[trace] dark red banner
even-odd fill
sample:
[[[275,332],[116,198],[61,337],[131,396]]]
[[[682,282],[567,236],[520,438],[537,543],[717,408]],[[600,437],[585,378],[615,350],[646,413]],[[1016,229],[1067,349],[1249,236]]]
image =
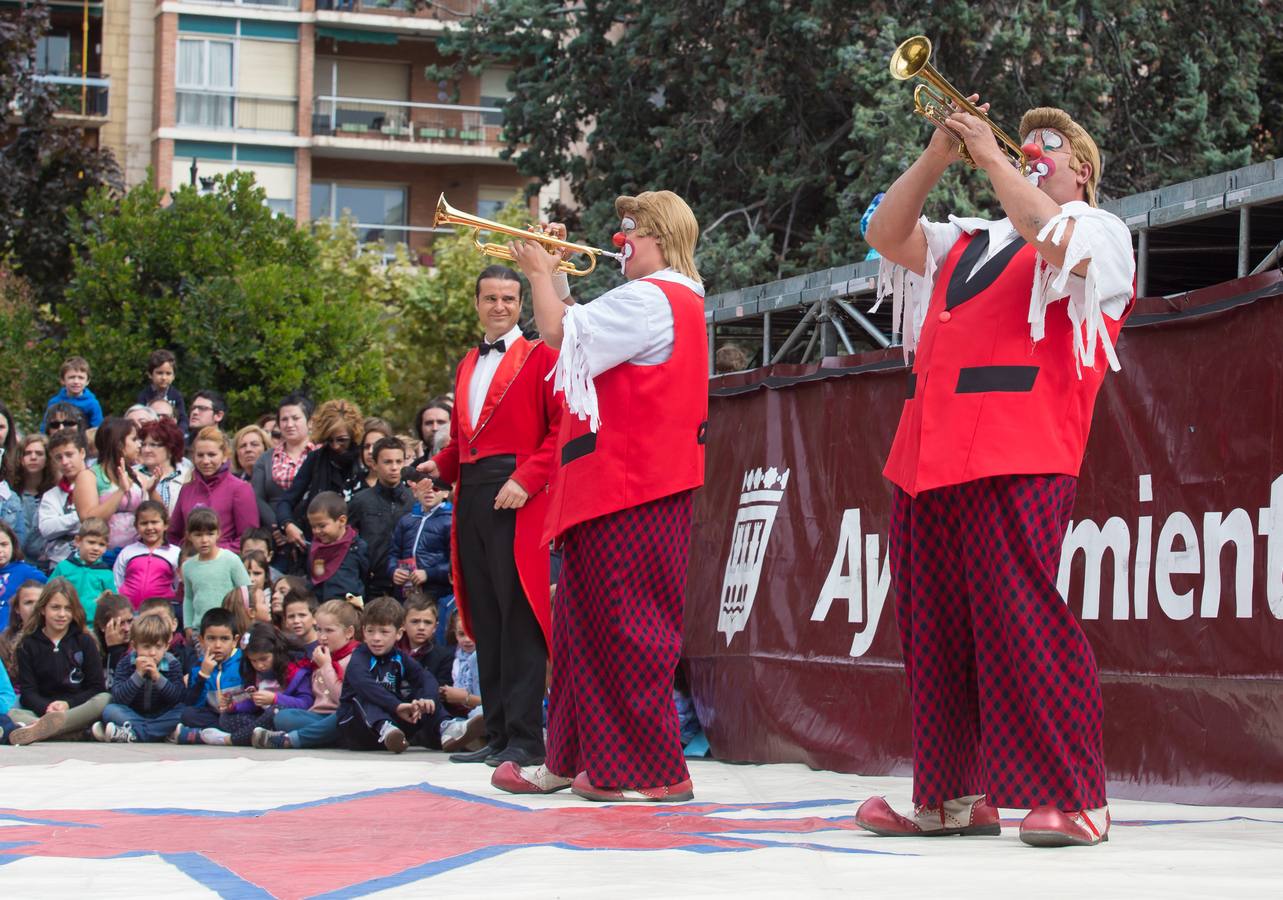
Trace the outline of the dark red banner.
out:
[[[1172,299],[1141,301],[1118,342],[1123,371],[1109,374],[1099,400],[1060,571],[1060,589],[1086,629],[1100,665],[1105,707],[1105,751],[1114,794],[1247,805],[1283,803],[1283,274],[1276,271]],[[863,774],[909,773],[910,731],[886,549],[890,488],[880,474],[902,406],[906,376],[899,350],[828,360],[820,367],[780,367],[716,379],[711,393],[707,486],[698,493],[684,641],[697,708],[717,758],[740,761],[790,761]]]

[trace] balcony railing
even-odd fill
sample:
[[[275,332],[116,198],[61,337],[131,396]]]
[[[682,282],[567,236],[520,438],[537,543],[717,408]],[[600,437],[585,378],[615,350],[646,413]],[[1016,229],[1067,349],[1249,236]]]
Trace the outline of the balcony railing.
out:
[[[486,107],[389,101],[349,97],[317,96],[314,103],[313,134],[377,139],[413,143],[434,141],[493,147],[502,145],[500,110]]]
[[[265,7],[289,10],[297,10],[299,6],[299,0],[189,0],[189,2],[214,4],[219,5],[232,5],[258,7]]]
[[[457,20],[474,15],[486,0],[442,0],[428,4],[416,10],[414,0],[317,0],[315,8],[319,11],[370,13],[412,14],[446,20]]]
[[[229,129],[269,132],[295,133],[297,122],[297,101],[290,98],[267,97],[230,93],[190,90],[177,90],[176,95],[176,121],[177,125],[220,130]]]
[[[52,75],[47,74],[34,76],[36,81],[51,85],[58,105],[58,114],[65,116],[92,118],[107,118],[108,112],[110,78],[100,75]]]

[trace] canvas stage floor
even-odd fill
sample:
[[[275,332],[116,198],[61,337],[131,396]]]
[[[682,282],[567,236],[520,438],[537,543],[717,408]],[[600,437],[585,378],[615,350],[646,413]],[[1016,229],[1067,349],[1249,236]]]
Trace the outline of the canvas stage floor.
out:
[[[491,789],[487,767],[449,764],[442,755],[413,751],[399,757],[331,751],[290,753],[222,748],[58,743],[0,750],[0,896],[9,898],[200,897],[765,897],[855,896],[872,898],[1077,896],[1082,897],[1278,897],[1283,847],[1283,809],[1213,808],[1115,800],[1110,843],[1091,849],[1038,850],[1022,845],[1016,835],[1017,812],[1005,813],[1002,837],[892,840],[863,833],[850,820],[860,799],[880,792],[902,809],[908,802],[909,781],[815,772],[796,765],[749,766],[693,761],[696,801],[683,805],[600,806],[563,794],[524,800]]]

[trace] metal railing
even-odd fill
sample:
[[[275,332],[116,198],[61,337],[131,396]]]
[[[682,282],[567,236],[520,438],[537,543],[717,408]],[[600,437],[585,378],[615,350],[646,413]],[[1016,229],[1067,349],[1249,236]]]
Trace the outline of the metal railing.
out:
[[[65,116],[94,117],[107,118],[108,112],[110,78],[97,74],[83,76],[77,75],[60,75],[44,74],[35,76],[36,81],[51,85],[58,105],[58,113]]]
[[[474,15],[485,0],[439,0],[425,4],[422,9],[416,9],[414,0],[316,0],[316,10],[321,11],[365,13],[378,13],[411,14],[446,20],[456,20]]]
[[[268,7],[289,10],[296,10],[300,7],[299,0],[188,0],[188,2],[200,4],[249,6]]]
[[[501,126],[502,111],[493,108],[444,104],[416,103],[333,96],[317,96],[313,108],[313,135],[331,135],[347,137],[366,137],[405,142],[439,141],[496,147],[502,145]]]
[[[297,100],[289,98],[267,97],[230,93],[179,89],[175,92],[177,125],[221,130],[226,129],[294,133],[297,125]]]

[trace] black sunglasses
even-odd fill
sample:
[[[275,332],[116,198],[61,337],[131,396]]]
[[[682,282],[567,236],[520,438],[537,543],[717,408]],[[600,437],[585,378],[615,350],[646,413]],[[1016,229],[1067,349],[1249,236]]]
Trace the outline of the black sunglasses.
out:
[[[77,427],[77,423],[73,420],[52,420],[47,423],[47,428],[50,430],[60,429],[66,427]]]

